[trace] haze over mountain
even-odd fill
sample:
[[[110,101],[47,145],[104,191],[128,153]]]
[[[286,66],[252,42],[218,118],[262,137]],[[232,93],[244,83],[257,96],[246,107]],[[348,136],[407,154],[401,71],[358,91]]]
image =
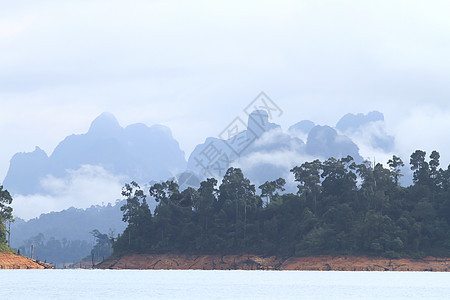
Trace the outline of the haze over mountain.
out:
[[[98,229],[104,233],[113,228],[118,233],[124,229],[125,224],[121,220],[120,204],[109,205],[119,198],[122,185],[132,180],[137,181],[148,193],[149,186],[159,181],[175,178],[180,185],[181,190],[189,186],[198,187],[201,180],[213,176],[220,180],[230,166],[240,167],[248,178],[258,186],[268,180],[274,180],[280,177],[289,178],[291,168],[316,158],[324,160],[330,157],[340,158],[351,155],[358,164],[363,161],[359,146],[369,149],[377,149],[389,156],[394,140],[383,130],[384,122],[383,115],[378,112],[357,115],[347,114],[337,123],[336,128],[326,125],[318,125],[309,120],[303,120],[294,124],[286,131],[271,121],[268,113],[262,109],[250,113],[246,124],[233,124],[217,137],[207,137],[204,143],[197,145],[186,163],[183,152],[167,127],[156,125],[149,127],[143,124],[135,124],[122,128],[112,114],[103,113],[93,121],[87,133],[66,137],[49,157],[39,146],[32,153],[17,153],[12,159],[4,184],[13,194],[15,215],[25,219],[36,217],[43,212],[48,212],[28,221],[18,218],[11,228],[13,239],[12,246],[16,248],[24,245],[41,234],[43,238],[60,240],[92,242],[91,230]],[[366,144],[356,144],[350,136],[356,137],[363,133]],[[295,192],[296,185],[293,181],[286,184],[287,191]],[[152,211],[157,203],[149,196],[148,201]]]
[[[48,186],[45,185],[45,178],[51,177],[58,178],[66,178],[70,172],[79,170],[84,166],[94,166],[102,168],[107,172],[122,177],[122,181],[133,180],[140,182],[146,182],[165,179],[186,167],[184,152],[180,149],[177,141],[172,137],[170,129],[161,125],[156,125],[149,127],[144,124],[132,124],[123,129],[114,116],[108,113],[103,113],[92,122],[89,131],[85,134],[68,136],[60,143],[49,157],[43,150],[38,147],[32,153],[19,153],[13,156],[10,162],[10,167],[4,181],[4,185],[8,187],[11,193],[24,195],[49,192]]]
[[[335,129],[329,126],[320,126],[309,120],[303,120],[291,126],[286,133],[279,125],[270,122],[268,113],[264,111],[255,111],[248,116],[248,127],[237,134],[226,139],[212,137],[208,137],[203,144],[198,145],[191,154],[188,160],[188,168],[202,178],[210,176],[222,177],[229,166],[237,166],[241,168],[251,181],[261,185],[265,181],[287,176],[291,168],[307,160],[316,158],[325,159],[330,157],[341,158],[350,155],[359,163],[363,161],[363,157],[359,154],[359,147],[348,137],[340,133]],[[350,119],[349,123],[354,127],[361,126]]]
[[[39,146],[32,153],[18,153],[11,158],[9,170],[2,184],[14,195],[14,214],[26,219],[38,216],[42,212],[58,211],[73,206],[79,208],[86,208],[92,205],[99,205],[113,202],[120,197],[121,188],[125,182],[133,180],[138,182],[147,183],[153,180],[163,180],[173,176],[186,168],[184,153],[180,148],[178,143],[172,136],[170,129],[161,125],[154,125],[150,127],[144,124],[133,124],[123,128],[111,113],[103,113],[93,121],[87,133],[68,136],[58,145],[49,157]]]
[[[443,164],[448,164],[450,143],[448,136],[450,113],[449,92],[450,65],[447,46],[450,35],[449,2],[442,1],[435,5],[422,1],[409,1],[407,5],[400,1],[379,2],[368,4],[364,1],[318,1],[314,2],[292,1],[243,2],[233,1],[215,2],[191,1],[178,5],[163,5],[158,1],[137,1],[135,5],[127,5],[120,1],[109,1],[105,10],[102,1],[80,1],[75,8],[71,2],[33,1],[10,1],[2,5],[0,73],[1,132],[4,138],[0,152],[0,181],[6,176],[10,158],[17,152],[31,152],[36,144],[50,156],[64,136],[88,132],[87,125],[102,111],[114,112],[123,125],[138,122],[164,124],[170,127],[188,157],[192,150],[208,136],[216,136],[263,88],[284,112],[283,121],[274,121],[285,129],[303,119],[309,119],[318,125],[334,127],[339,118],[349,112],[383,111],[389,133],[395,136],[394,152],[406,160],[415,149],[432,150],[441,148]],[[76,202],[67,195],[78,191],[77,200],[83,201],[99,190],[105,191],[95,199],[116,197],[122,178],[103,167],[89,165],[68,172],[64,178],[40,174],[19,172],[33,186],[44,185],[43,190],[57,190],[57,197],[50,199],[67,207]],[[384,162],[384,150],[379,147],[376,153],[371,145],[384,145],[367,141],[367,131],[338,127],[338,135],[346,135],[358,146],[360,155]],[[35,154],[46,167],[49,159],[38,149]],[[89,193],[80,193],[79,184],[90,185]],[[299,137],[306,145],[307,135]],[[370,126],[370,130],[383,129]],[[55,205],[52,210],[62,208]]]
[[[119,207],[125,203],[122,201],[113,205],[109,204],[104,206],[94,206],[84,209],[79,209],[72,207],[58,212],[54,212],[43,214],[38,218],[31,219],[28,221],[18,218],[11,225],[11,247],[17,248],[25,244],[26,239],[43,234],[46,239],[53,238],[60,240],[65,239],[69,241],[78,240],[93,242],[93,237],[90,231],[97,229],[103,233],[114,233],[114,235],[121,234],[126,225],[122,220],[122,213]]]
[[[39,146],[32,153],[17,153],[11,160],[4,185],[14,196],[15,214],[24,218],[37,217],[41,212],[58,211],[71,206],[83,208],[104,203],[111,203],[120,197],[120,190],[124,183],[133,180],[143,185],[173,178],[177,179],[182,189],[191,186],[197,186],[202,179],[213,176],[220,179],[230,166],[241,167],[250,180],[258,184],[281,177],[288,178],[289,170],[305,161],[318,158],[324,160],[330,157],[340,158],[350,155],[359,163],[364,160],[360,152],[360,147],[390,155],[394,140],[384,130],[384,116],[378,112],[357,115],[347,114],[337,123],[336,128],[325,125],[318,125],[307,119],[294,124],[286,131],[271,121],[268,112],[263,110],[256,110],[249,114],[246,124],[242,121],[233,123],[217,137],[207,137],[204,143],[197,145],[186,163],[183,152],[167,127],[158,125],[133,124],[123,128],[112,114],[103,113],[93,121],[87,133],[68,136],[58,145],[49,157]]]
[[[350,113],[343,116],[336,125],[336,129],[354,139],[358,141],[364,138],[365,142],[361,142],[361,144],[367,144],[374,148],[380,149],[385,152],[389,152],[393,150],[394,144],[394,137],[387,134],[384,121],[384,115],[377,111],[372,111],[365,115],[360,113],[358,114],[352,114]]]

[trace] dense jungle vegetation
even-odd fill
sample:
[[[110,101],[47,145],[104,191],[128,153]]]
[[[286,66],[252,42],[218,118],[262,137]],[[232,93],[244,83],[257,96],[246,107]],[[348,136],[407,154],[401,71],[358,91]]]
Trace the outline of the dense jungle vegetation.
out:
[[[7,190],[4,190],[2,185],[0,185],[0,252],[12,252],[12,250],[8,247],[7,242],[7,235],[10,233],[6,226],[7,222],[13,221],[12,211],[12,207],[10,206],[13,200],[10,194]]]
[[[385,166],[368,162],[356,164],[351,156],[340,159],[331,158],[324,161],[315,160],[296,167],[291,170],[298,185],[298,193],[283,193],[286,182],[283,178],[261,184],[259,195],[255,187],[238,168],[229,168],[219,186],[217,179],[209,178],[202,182],[198,189],[188,188],[180,192],[176,182],[170,181],[154,184],[148,192],[159,203],[153,213],[149,209],[144,192],[135,181],[125,185],[122,192],[127,202],[122,206],[123,220],[129,224],[124,232],[113,241],[114,254],[135,253],[245,254],[300,256],[329,254],[334,255],[374,255],[394,258],[399,257],[450,256],[450,170],[439,168],[439,153],[434,150],[428,158],[424,151],[418,150],[410,156],[410,163],[413,174],[413,184],[407,188],[399,185],[403,163],[399,157],[393,156]]]

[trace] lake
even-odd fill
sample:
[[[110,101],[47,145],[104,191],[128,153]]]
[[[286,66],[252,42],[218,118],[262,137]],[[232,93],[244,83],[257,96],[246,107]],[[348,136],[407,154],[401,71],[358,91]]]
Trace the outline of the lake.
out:
[[[450,296],[450,273],[426,272],[378,272],[292,271],[219,271],[181,270],[0,270],[0,291],[1,299],[168,299],[362,299],[433,299],[442,299]]]

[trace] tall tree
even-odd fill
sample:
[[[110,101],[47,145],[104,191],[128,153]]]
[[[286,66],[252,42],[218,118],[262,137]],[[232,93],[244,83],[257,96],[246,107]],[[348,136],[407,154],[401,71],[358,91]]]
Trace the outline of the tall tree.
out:
[[[146,197],[143,191],[140,187],[136,182],[132,181],[131,183],[124,186],[122,190],[122,196],[126,197],[126,203],[120,208],[123,212],[123,216],[122,220],[125,222],[128,222],[129,225],[133,227],[138,227],[143,218],[148,217],[151,215],[148,205],[146,201]]]
[[[393,180],[394,178],[394,182],[397,186],[399,184],[399,180],[402,175],[401,172],[401,168],[404,167],[404,164],[400,157],[398,157],[395,155],[393,155],[392,159],[388,160],[388,162],[387,163],[390,169],[392,176]]]
[[[259,195],[263,198],[266,198],[272,202],[274,198],[279,196],[278,190],[279,191],[281,192],[285,190],[284,185],[286,184],[286,180],[282,178],[279,178],[273,181],[267,181],[263,184],[258,187],[261,191],[261,195]]]
[[[155,198],[155,201],[159,203],[159,205],[178,205],[181,200],[181,195],[178,184],[172,180],[168,180],[168,181],[157,183],[150,187],[149,194]]]
[[[429,182],[430,174],[430,170],[429,165],[426,161],[425,159],[426,155],[426,152],[421,150],[417,150],[410,156],[410,160],[411,170],[412,170],[414,171],[413,175],[413,179],[414,183],[415,183],[423,185],[427,185]]]
[[[217,185],[217,180],[214,178],[209,178],[200,183],[200,187],[199,187],[197,196],[194,201],[193,206],[196,211],[199,215],[202,229],[202,234],[206,235],[208,231],[208,224],[211,222],[213,213],[214,207],[217,201],[217,195],[218,191],[216,187]]]
[[[226,205],[226,201],[234,202],[235,210],[235,246],[237,246],[238,240],[238,222],[243,221],[243,233],[244,245],[246,238],[247,210],[248,206],[253,206],[252,202],[256,202],[255,195],[255,186],[251,184],[249,179],[245,178],[241,169],[230,167],[227,171],[223,178],[222,183],[219,188],[220,193],[219,200],[219,204]],[[241,212],[243,209],[243,215]],[[243,216],[243,220],[239,220],[242,218]]]
[[[1,184],[0,186],[0,245],[6,243],[7,232],[6,227],[6,222],[9,222],[13,220],[12,212],[13,210],[11,206],[10,206],[13,200],[10,194],[7,190],[3,190],[3,186]]]
[[[139,250],[146,247],[146,235],[142,233],[151,231],[151,212],[146,201],[146,196],[141,188],[136,182],[132,181],[131,183],[124,186],[122,190],[122,196],[126,197],[126,203],[120,208],[123,213],[123,221],[129,223],[124,233],[128,239],[128,248]]]
[[[312,162],[307,162],[303,163],[300,167],[295,167],[290,170],[294,175],[295,181],[298,182],[298,195],[303,195],[306,200],[311,195],[314,206],[314,211],[316,211],[317,205],[317,198],[322,188],[320,184],[321,182],[321,173],[323,169],[323,164],[319,160],[315,160]]]
[[[331,158],[327,159],[323,164],[323,171],[321,175],[323,179],[322,185],[324,193],[328,195],[342,195],[344,196],[356,189],[356,181],[357,177],[353,171],[356,169],[356,164],[351,156],[347,156],[347,157],[339,159]]]
[[[112,253],[111,241],[107,234],[102,234],[99,230],[95,229],[90,232],[94,237],[96,239],[96,243],[91,251],[91,257],[93,261],[97,260],[102,259],[102,260],[110,256]]]
[[[433,151],[430,155],[429,168],[430,166],[430,176],[431,184],[435,187],[440,187],[442,184],[442,169],[439,169],[440,161],[440,156],[439,152],[435,151]]]

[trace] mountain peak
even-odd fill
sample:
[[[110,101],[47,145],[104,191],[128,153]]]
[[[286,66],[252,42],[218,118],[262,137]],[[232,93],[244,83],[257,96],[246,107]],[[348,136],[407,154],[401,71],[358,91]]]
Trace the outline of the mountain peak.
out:
[[[279,128],[280,126],[269,121],[269,117],[268,113],[264,110],[255,110],[249,115],[248,122],[248,128],[252,133],[257,135],[259,138],[263,133],[276,128]]]
[[[349,113],[345,115],[340,119],[336,125],[336,128],[343,132],[347,130],[356,130],[359,128],[372,122],[384,121],[384,115],[380,112],[376,111],[372,111],[366,114],[361,113],[355,114]]]
[[[88,133],[98,135],[104,135],[122,129],[122,128],[118,122],[114,115],[108,112],[104,112],[95,119],[91,124]]]
[[[33,152],[34,153],[39,155],[43,155],[43,156],[47,157],[47,155],[45,151],[38,146],[35,146],[35,148]]]
[[[295,132],[299,131],[305,134],[307,134],[316,126],[315,123],[309,120],[303,120],[289,127],[288,131],[291,132]]]

